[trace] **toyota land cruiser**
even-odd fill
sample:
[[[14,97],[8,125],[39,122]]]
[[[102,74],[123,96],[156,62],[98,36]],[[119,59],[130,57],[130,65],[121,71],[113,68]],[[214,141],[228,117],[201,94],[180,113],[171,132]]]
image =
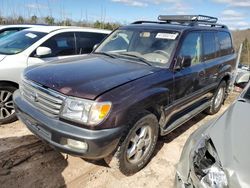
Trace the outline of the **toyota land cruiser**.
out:
[[[104,158],[111,167],[118,167],[123,174],[134,174],[144,167],[149,161],[157,143],[158,136],[166,135],[199,113],[204,111],[210,114],[216,114],[220,109],[228,92],[235,65],[236,57],[232,43],[231,35],[226,26],[217,24],[217,17],[200,16],[159,16],[159,21],[138,21],[130,25],[120,27],[111,34],[87,57],[77,57],[40,66],[27,68],[23,74],[22,83],[19,91],[15,92],[14,97],[15,106],[19,119],[23,121],[33,133],[61,152],[90,159],[100,159]]]

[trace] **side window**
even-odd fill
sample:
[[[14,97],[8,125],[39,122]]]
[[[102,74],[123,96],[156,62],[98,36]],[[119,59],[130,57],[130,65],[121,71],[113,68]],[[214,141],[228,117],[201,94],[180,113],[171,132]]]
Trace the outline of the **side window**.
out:
[[[47,47],[51,49],[52,53],[46,57],[66,56],[71,55],[75,55],[76,53],[74,33],[72,32],[68,33],[61,33],[54,36],[53,36],[46,41],[41,45],[39,46],[46,47]]]
[[[184,40],[180,51],[179,56],[186,58],[190,58],[191,60],[191,65],[195,65],[201,63],[201,34],[198,32],[192,32],[194,33],[189,33]]]
[[[217,35],[219,43],[220,49],[220,55],[223,56],[227,55],[231,53],[233,48],[232,45],[232,41],[229,33],[225,32],[218,32]]]
[[[77,54],[82,54],[91,53],[93,49],[94,45],[99,44],[107,35],[102,33],[98,33],[84,32],[76,32],[77,50]]]
[[[212,32],[207,32],[203,33],[203,60],[206,61],[212,59],[216,57],[217,50],[216,45],[215,34]]]

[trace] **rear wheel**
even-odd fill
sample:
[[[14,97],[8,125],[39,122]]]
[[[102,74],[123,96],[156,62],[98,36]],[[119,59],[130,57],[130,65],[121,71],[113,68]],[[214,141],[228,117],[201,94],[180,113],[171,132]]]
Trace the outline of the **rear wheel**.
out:
[[[4,124],[13,122],[17,120],[17,118],[15,114],[15,111],[13,101],[13,94],[16,89],[17,91],[17,88],[13,86],[4,86],[0,85],[0,124]]]
[[[215,114],[220,110],[223,103],[225,99],[226,93],[226,88],[227,86],[225,81],[222,81],[216,91],[213,98],[212,99],[210,107],[205,111],[207,114],[211,115]]]
[[[157,117],[152,114],[147,113],[142,116],[133,124],[131,129],[127,133],[121,140],[119,145],[115,153],[104,159],[111,168],[118,168],[122,173],[126,175],[130,175],[135,173],[142,169],[149,161],[154,151],[157,142],[159,130]]]

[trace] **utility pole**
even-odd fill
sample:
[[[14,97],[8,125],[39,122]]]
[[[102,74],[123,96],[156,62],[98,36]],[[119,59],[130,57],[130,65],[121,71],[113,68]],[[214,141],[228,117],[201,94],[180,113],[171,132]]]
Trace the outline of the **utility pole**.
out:
[[[248,56],[248,68],[250,68],[250,57],[249,54],[250,56],[249,51],[249,42],[247,42],[247,46]]]
[[[238,53],[237,60],[236,59],[236,64],[233,74],[233,78],[229,86],[229,90],[230,92],[233,91],[234,85],[237,77],[239,64],[240,62],[241,55],[242,53],[243,43],[241,43]]]

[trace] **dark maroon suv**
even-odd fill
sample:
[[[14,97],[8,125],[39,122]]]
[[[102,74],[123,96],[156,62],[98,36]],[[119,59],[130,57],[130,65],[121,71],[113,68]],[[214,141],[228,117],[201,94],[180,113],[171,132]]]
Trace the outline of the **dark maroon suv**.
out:
[[[118,167],[125,174],[132,174],[140,170],[148,163],[157,143],[158,135],[166,135],[199,113],[205,111],[210,114],[214,114],[219,111],[228,92],[233,72],[235,68],[235,56],[230,33],[226,26],[217,24],[217,18],[205,16],[160,16],[158,22],[140,21],[127,26],[120,27],[105,39],[89,56],[73,58],[35,67],[30,67],[23,73],[22,84],[19,91],[14,94],[14,100],[18,118],[22,120],[33,133],[59,151],[89,159],[104,159],[112,166]]]

